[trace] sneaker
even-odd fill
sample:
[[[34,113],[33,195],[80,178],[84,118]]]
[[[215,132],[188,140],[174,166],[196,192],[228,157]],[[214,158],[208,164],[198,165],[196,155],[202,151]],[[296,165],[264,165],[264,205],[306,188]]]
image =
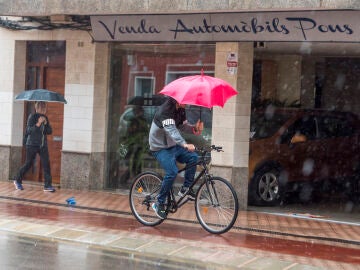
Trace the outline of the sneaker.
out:
[[[22,187],[22,183],[20,183],[16,180],[12,183],[14,183],[16,190],[24,190],[23,185]]]
[[[194,191],[191,188],[189,191],[189,188],[183,186],[178,193],[178,196],[183,197],[184,197],[186,194],[188,198],[192,200],[195,200],[196,195]]]
[[[155,203],[153,203],[152,206],[153,210],[154,210],[156,215],[161,219],[165,219],[167,216],[165,209],[163,204]]]
[[[49,192],[55,192],[55,188],[51,186],[46,186],[48,187],[44,187],[44,191]]]

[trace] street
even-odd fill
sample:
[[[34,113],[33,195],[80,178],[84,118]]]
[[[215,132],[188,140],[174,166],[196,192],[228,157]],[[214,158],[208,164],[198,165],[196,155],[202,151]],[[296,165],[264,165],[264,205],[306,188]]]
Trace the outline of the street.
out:
[[[36,186],[26,185],[25,191],[14,191],[13,184],[2,182],[0,186],[0,215],[1,255],[0,269],[34,269],[111,269],[115,265],[122,269],[216,269],[265,269],[277,270],[284,269],[335,269],[352,270],[360,267],[359,237],[359,226],[353,222],[343,223],[326,221],[318,218],[262,213],[251,211],[240,211],[238,219],[233,229],[223,235],[212,235],[205,231],[195,220],[193,205],[184,208],[169,217],[163,224],[153,227],[143,226],[130,214],[128,196],[123,194],[59,189],[54,194],[44,193]],[[65,200],[72,196],[76,197],[77,205],[67,206]]]
[[[129,252],[114,251],[81,244],[66,242],[57,242],[21,236],[12,233],[0,232],[0,269],[8,270],[17,269],[23,269],[40,270],[47,269],[56,270],[65,269],[69,270],[74,269],[79,270],[84,269],[88,270],[115,269],[157,269],[161,270],[174,269],[205,269],[204,267],[193,264],[169,261],[165,258],[156,258],[147,256],[135,255]]]

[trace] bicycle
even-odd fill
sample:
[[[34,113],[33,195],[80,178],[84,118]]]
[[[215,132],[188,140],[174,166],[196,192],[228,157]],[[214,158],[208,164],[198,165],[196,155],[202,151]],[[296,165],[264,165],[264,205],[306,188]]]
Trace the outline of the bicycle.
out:
[[[177,210],[191,199],[186,196],[190,189],[199,184],[195,198],[195,208],[197,220],[206,231],[215,234],[221,234],[226,232],[232,228],[237,218],[239,205],[235,190],[231,184],[226,180],[220,177],[210,175],[208,165],[208,154],[212,151],[222,152],[222,147],[213,145],[209,148],[196,149],[200,154],[198,162],[193,164],[188,165],[178,171],[178,175],[190,167],[201,165],[201,171],[195,178],[187,193],[184,196],[177,199],[174,194],[174,186],[171,190],[168,195],[165,207],[167,214],[176,212]],[[147,171],[136,176],[130,190],[129,198],[131,211],[137,220],[144,225],[149,226],[154,226],[158,225],[164,221],[164,219],[159,219],[153,210],[151,206],[156,200],[161,187],[162,177],[158,173],[151,171]]]

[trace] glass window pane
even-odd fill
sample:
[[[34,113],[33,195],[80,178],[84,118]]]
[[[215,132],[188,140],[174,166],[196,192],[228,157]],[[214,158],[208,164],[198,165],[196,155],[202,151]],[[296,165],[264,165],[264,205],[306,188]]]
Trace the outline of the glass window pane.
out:
[[[201,74],[202,68],[205,74],[214,76],[215,50],[215,44],[113,44],[111,51],[111,65],[109,111],[109,120],[107,154],[107,188],[114,189],[127,189],[131,184],[131,179],[138,173],[147,169],[159,169],[157,162],[149,153],[148,140],[148,134],[152,119],[158,106],[164,101],[164,97],[158,94],[165,85],[178,78],[190,75]],[[212,110],[189,105],[186,110],[189,121],[194,123],[199,119],[204,120],[205,127],[202,136],[184,135],[185,139],[198,145],[209,144],[211,140]]]

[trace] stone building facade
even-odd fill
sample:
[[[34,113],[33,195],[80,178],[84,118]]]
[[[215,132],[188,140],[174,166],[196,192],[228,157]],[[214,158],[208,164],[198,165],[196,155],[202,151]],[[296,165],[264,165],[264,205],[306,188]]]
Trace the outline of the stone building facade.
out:
[[[334,14],[346,11],[356,12],[355,18],[359,17],[360,2],[356,0],[332,0],[270,1],[236,0],[224,1],[200,0],[196,1],[142,0],[120,1],[116,0],[102,1],[89,0],[83,1],[60,1],[54,0],[14,1],[0,0],[1,25],[0,30],[0,86],[0,179],[6,181],[12,178],[22,161],[22,137],[26,115],[24,103],[14,102],[14,97],[27,87],[27,59],[28,42],[47,42],[66,41],[64,87],[64,94],[68,102],[63,108],[63,119],[60,178],[58,184],[64,188],[106,190],[109,176],[109,123],[110,119],[109,108],[112,93],[111,80],[113,71],[111,66],[114,44],[134,43],[134,40],[126,41],[106,41],[96,40],[92,31],[92,25],[87,18],[97,15],[161,15],[218,14],[223,19],[229,12],[241,14],[302,11],[309,15],[315,10],[329,10]],[[359,47],[360,35],[356,32],[354,40],[332,43],[331,38],[326,37],[318,42],[298,41],[286,43],[286,39],[279,42],[272,40],[268,42],[254,38],[243,40],[206,40],[193,42],[206,44],[211,43],[214,47],[214,75],[227,81],[240,93],[228,102],[224,108],[214,108],[212,116],[212,142],[224,146],[225,152],[214,154],[212,158],[212,171],[231,181],[237,189],[242,205],[246,205],[249,155],[249,127],[252,102],[254,65],[257,60],[270,60],[262,68],[269,71],[263,74],[263,81],[275,87],[264,87],[262,94],[266,97],[289,101],[300,100],[303,107],[313,107],[314,103],[313,93],[302,90],[314,88],[313,81],[303,79],[312,75],[317,63],[321,62],[325,55],[358,58],[360,54]],[[37,22],[31,19],[47,19],[55,28],[43,31]],[[88,22],[84,29],[80,30],[73,26],[72,16]],[[236,54],[236,69],[229,72],[229,52]],[[359,99],[347,105],[360,114]],[[136,42],[150,46],[155,42],[145,38]],[[334,95],[330,92],[326,101],[333,107]],[[351,99],[357,94],[349,91],[346,98]],[[274,55],[267,53],[267,49],[273,52],[285,51]],[[33,30],[27,30],[29,26],[34,26]],[[186,44],[190,41],[175,42]],[[273,73],[275,65],[278,72]]]

